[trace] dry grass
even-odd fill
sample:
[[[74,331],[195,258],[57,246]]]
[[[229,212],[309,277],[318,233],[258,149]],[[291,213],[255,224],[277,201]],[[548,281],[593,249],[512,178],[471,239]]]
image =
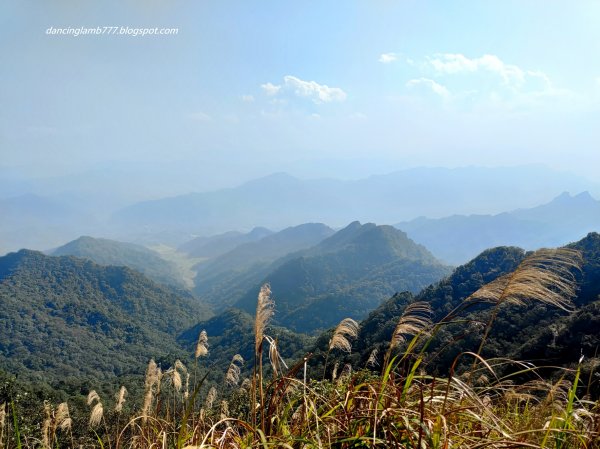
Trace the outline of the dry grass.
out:
[[[501,277],[481,288],[470,296],[467,301],[485,301],[497,304],[506,303],[522,305],[530,301],[539,301],[571,312],[574,307],[570,299],[576,295],[576,281],[575,274],[580,268],[582,261],[582,257],[579,251],[565,248],[559,249],[543,249],[537,251],[525,259],[514,272]]]
[[[350,353],[352,344],[351,346],[350,338],[355,338],[358,336],[359,326],[357,322],[350,318],[344,318],[335,329],[332,337],[329,342],[329,350],[338,349]]]
[[[192,395],[180,385],[182,376],[189,380],[185,366],[177,360],[163,375],[153,360],[148,364],[142,405],[124,425],[114,417],[121,414],[124,389],[120,390],[112,416],[106,416],[98,393],[90,391],[87,404],[92,407],[89,422],[98,439],[60,440],[63,448],[98,447],[103,449],[196,448],[322,448],[387,447],[424,449],[485,448],[600,449],[600,403],[581,396],[580,366],[563,370],[560,379],[552,381],[541,378],[521,384],[514,377],[498,374],[505,372],[527,373],[534,379],[538,370],[531,365],[500,359],[484,360],[476,353],[465,353],[481,362],[459,376],[437,377],[428,375],[422,354],[407,355],[417,338],[433,338],[436,328],[431,326],[429,306],[419,302],[409,305],[397,322],[390,348],[400,348],[409,335],[416,336],[400,356],[384,362],[381,376],[367,370],[357,371],[347,363],[338,379],[317,381],[306,379],[307,356],[289,369],[280,356],[276,341],[264,333],[275,307],[269,286],[264,285],[259,295],[255,327],[255,371],[252,382],[245,381],[243,389],[238,387],[243,359],[239,354],[233,357],[219,391],[212,386],[203,399],[200,392],[203,380],[192,386]],[[493,301],[496,305],[518,303],[549,294],[545,302],[569,309],[566,300],[573,293],[572,270],[577,267],[577,254],[565,252],[538,252],[509,276],[481,289],[468,300]],[[56,429],[67,430],[62,424],[71,419],[66,404],[60,404],[55,412],[48,406],[40,440],[43,447],[59,447]],[[358,323],[344,319],[333,333],[328,349],[350,350],[350,338],[357,337]],[[265,380],[262,375],[262,351],[264,339],[269,343],[269,359],[273,368],[273,379]],[[40,447],[34,438],[27,439],[24,445],[16,445],[17,439],[0,438],[0,449]],[[367,364],[373,367],[377,362],[377,352],[373,351]],[[3,405],[0,409],[0,430],[6,413]],[[196,409],[196,398],[203,407]]]

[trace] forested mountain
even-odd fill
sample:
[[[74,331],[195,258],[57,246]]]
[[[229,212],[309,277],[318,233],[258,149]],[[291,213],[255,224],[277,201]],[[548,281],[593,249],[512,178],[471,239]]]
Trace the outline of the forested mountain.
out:
[[[196,266],[197,274],[195,282],[196,286],[195,291],[201,298],[219,308],[223,308],[230,305],[250,288],[255,286],[264,276],[282,263],[288,255],[316,245],[335,232],[326,225],[318,223],[307,223],[298,226],[290,227],[256,241],[243,244],[225,254]]]
[[[259,240],[273,233],[274,232],[265,228],[257,227],[246,233],[235,231],[231,231],[213,236],[207,237],[197,237],[179,246],[178,250],[187,254],[191,257],[200,258],[207,258],[209,259],[217,257],[232,250],[242,244]]]
[[[521,209],[496,215],[455,215],[440,219],[418,218],[408,222],[400,223],[394,226],[404,231],[415,241],[424,245],[442,260],[454,264],[463,264],[485,249],[497,246],[508,245],[518,246],[527,249],[536,249],[542,247],[556,247],[581,238],[591,231],[600,231],[600,201],[596,201],[587,191],[574,196],[565,192],[547,204],[527,209]]]
[[[176,335],[189,326],[210,316],[208,310],[190,296],[163,286],[126,267],[102,266],[90,261],[73,257],[53,257],[26,249],[0,258],[0,367],[21,377],[79,393],[78,388],[99,387],[93,383],[114,381],[115,377],[132,373],[142,374],[150,357],[171,362],[183,353],[176,342]]]
[[[415,292],[448,274],[449,268],[441,264],[423,247],[412,242],[404,233],[389,226],[380,226],[370,223],[362,225],[358,222],[354,222],[312,248],[287,256],[285,262],[266,275],[261,282],[270,282],[277,304],[276,323],[300,332],[311,332],[328,327],[347,316],[357,319],[364,317],[384,299],[397,291],[409,290]],[[255,306],[259,283],[248,291],[234,306],[251,313]]]
[[[583,258],[582,270],[577,273],[577,295],[573,300],[577,310],[571,314],[549,305],[538,302],[531,302],[522,306],[505,304],[500,308],[493,324],[482,353],[485,358],[504,357],[515,360],[531,360],[537,365],[564,365],[576,362],[582,354],[589,358],[595,357],[600,346],[600,341],[595,325],[600,318],[600,234],[591,233],[583,239],[567,246],[581,251]],[[370,314],[361,324],[359,335],[355,342],[352,355],[341,358],[358,366],[365,366],[373,348],[378,348],[381,362],[399,318],[408,304],[417,301],[426,301],[432,306],[434,323],[439,321],[471,294],[487,283],[504,274],[512,272],[527,254],[519,248],[501,247],[487,250],[470,262],[457,268],[449,277],[425,289],[415,296],[407,292],[393,296]],[[429,348],[427,359],[431,369],[445,374],[458,353],[469,351],[476,352],[492,309],[492,304],[469,307],[455,318],[458,322],[441,327]],[[324,354],[329,336],[321,335],[317,344],[317,353]]]
[[[175,265],[164,259],[157,253],[140,245],[100,238],[94,238],[87,236],[83,236],[54,250],[51,255],[58,256],[75,256],[89,259],[101,265],[126,266],[140,272],[157,282],[178,287],[184,288],[185,284]]]

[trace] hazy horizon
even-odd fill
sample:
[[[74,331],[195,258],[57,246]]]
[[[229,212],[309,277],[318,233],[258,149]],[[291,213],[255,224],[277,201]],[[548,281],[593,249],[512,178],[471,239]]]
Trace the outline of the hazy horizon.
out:
[[[106,168],[127,170],[137,166],[144,172],[180,171],[196,190],[212,190],[279,171],[306,178],[322,177],[355,178],[413,167],[511,166],[535,163],[594,179],[600,156],[595,147],[600,138],[600,61],[590,56],[600,51],[599,4],[595,2],[520,2],[432,4],[374,2],[369,4],[325,2],[297,5],[270,2],[181,2],[176,5],[158,0],[150,2],[81,2],[75,9],[62,2],[31,5],[21,2],[4,2],[0,7],[0,52],[6,62],[1,71],[0,139],[2,143],[2,166],[27,178],[59,176]],[[48,35],[48,28],[108,27],[177,28],[177,34],[161,36],[85,35]]]
[[[421,204],[399,196],[412,188],[447,194],[448,180],[428,178],[429,185],[382,182],[361,192],[359,182],[347,199],[338,191],[323,196],[344,209],[327,224],[340,225],[346,219],[398,221],[426,214],[435,218],[454,213],[495,213],[543,204],[568,189],[573,195],[587,189],[598,198],[600,122],[600,60],[589,56],[600,52],[600,4],[592,1],[570,2],[519,1],[442,3],[391,2],[313,2],[298,4],[275,2],[167,2],[162,0],[122,2],[110,0],[101,4],[92,1],[33,4],[11,1],[0,4],[0,55],[5,63],[0,70],[0,207],[6,208],[0,228],[6,246],[22,236],[62,235],[65,229],[112,232],[108,223],[116,212],[140,201],[233,188],[278,172],[306,180],[366,180],[375,175],[410,172],[417,167],[446,168],[482,167],[539,178],[519,181],[519,188],[507,194],[510,183],[498,178],[498,187],[477,185],[496,180],[473,177],[471,190],[485,192],[486,198],[469,199],[453,180],[457,202],[421,196]],[[311,214],[289,210],[273,223],[283,226],[303,217],[324,222],[331,208],[324,203]],[[229,229],[245,228],[254,222],[242,206],[234,223],[224,220],[230,210],[218,210]],[[11,200],[30,192],[45,197],[23,205]],[[242,196],[234,199],[219,197],[225,208],[254,198]]]

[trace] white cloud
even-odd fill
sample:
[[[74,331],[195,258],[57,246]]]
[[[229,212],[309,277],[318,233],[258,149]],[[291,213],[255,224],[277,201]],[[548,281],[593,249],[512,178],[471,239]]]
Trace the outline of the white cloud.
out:
[[[335,102],[340,102],[346,100],[347,94],[340,88],[332,87],[312,81],[306,81],[294,76],[285,75],[283,85],[275,85],[269,82],[261,85],[266,94],[270,96],[275,96],[283,94],[285,92],[289,92],[295,96],[309,98],[316,104]]]
[[[385,64],[388,64],[393,62],[397,60],[397,56],[395,53],[391,52],[392,53],[385,53],[381,54],[378,60],[378,62]]]
[[[428,58],[428,63],[435,71],[445,74],[456,74],[468,72],[476,72],[481,70],[497,74],[501,77],[505,85],[511,85],[519,87],[523,85],[527,75],[534,76],[546,76],[541,72],[527,72],[515,65],[504,63],[500,58],[495,55],[486,54],[478,58],[469,58],[461,54],[445,53],[447,54],[437,54],[432,58]]]
[[[448,89],[444,86],[431,79],[426,78],[422,78],[414,79],[409,80],[406,84],[406,87],[410,88],[414,88],[418,86],[424,86],[429,89],[436,94],[445,99],[450,97],[450,93]]]
[[[212,120],[212,118],[207,114],[203,112],[199,111],[187,115],[188,119],[190,119],[196,121],[206,122]]]
[[[277,95],[280,91],[282,87],[283,86],[277,85],[275,85],[269,82],[268,83],[262,84],[261,87],[265,92],[268,96],[273,96]]]
[[[450,99],[454,107],[470,110],[490,110],[523,111],[533,108],[559,108],[572,107],[576,94],[568,89],[555,87],[547,74],[539,70],[531,70],[507,63],[494,54],[485,54],[479,57],[471,58],[459,53],[444,53],[426,57],[420,62],[413,64],[422,77],[413,79],[406,83],[406,87],[413,88],[419,85],[423,85],[442,97]]]
[[[242,95],[241,98],[242,101],[248,103],[254,102],[255,100],[254,96],[252,95]]]
[[[326,85],[321,85],[314,81],[305,81],[290,75],[284,76],[284,83],[286,87],[292,89],[297,96],[311,98],[314,103],[327,103],[337,101],[345,101],[347,94],[340,88],[334,87],[330,87]]]

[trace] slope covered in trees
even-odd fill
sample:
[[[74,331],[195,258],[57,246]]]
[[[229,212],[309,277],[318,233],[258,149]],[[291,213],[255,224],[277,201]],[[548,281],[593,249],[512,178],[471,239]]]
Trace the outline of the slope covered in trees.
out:
[[[290,227],[257,240],[243,244],[220,256],[197,265],[197,271],[195,293],[218,309],[223,309],[238,300],[249,289],[253,287],[268,273],[285,261],[288,255],[311,247],[319,243],[334,233],[332,229],[322,223],[306,223],[301,225]]]
[[[600,307],[600,234],[590,233],[587,237],[566,247],[581,252],[582,259],[581,270],[573,270],[576,294],[572,301],[575,308],[572,314],[545,302],[531,300],[522,305],[502,303],[498,308],[481,353],[486,358],[501,357],[514,360],[528,360],[537,365],[554,366],[563,366],[576,363],[581,355],[593,360],[597,357],[600,346],[597,329]],[[416,296],[406,292],[392,297],[375,310],[361,323],[359,335],[354,344],[352,354],[340,357],[341,361],[349,362],[358,367],[365,366],[373,349],[379,349],[379,363],[387,350],[397,323],[409,304],[419,301],[427,303],[432,307],[432,322],[437,323],[458,307],[464,304],[464,300],[483,286],[503,275],[513,272],[528,255],[524,250],[512,247],[501,247],[487,250],[470,262],[457,268],[449,277],[425,289]],[[428,347],[426,360],[431,372],[446,373],[458,355],[469,351],[477,352],[494,307],[491,303],[475,303],[463,310],[445,325],[438,329]],[[325,354],[330,332],[319,337],[316,353]],[[322,363],[317,356],[315,364]]]
[[[397,291],[407,290],[415,292],[449,274],[449,268],[441,264],[423,247],[412,242],[404,233],[389,226],[377,226],[371,223],[363,225],[354,222],[312,248],[286,257],[285,262],[266,275],[262,282],[270,282],[277,302],[277,323],[299,332],[311,332],[328,327],[347,316],[357,319],[363,318],[383,300]],[[252,313],[259,285],[255,285],[234,306]]]
[[[182,352],[176,341],[177,334],[194,323],[209,316],[209,311],[189,295],[163,286],[126,267],[101,266],[87,260],[71,257],[53,257],[26,250],[0,257],[0,364],[7,371],[33,381],[50,384],[55,387],[72,390],[86,383],[112,379],[130,373],[143,373],[145,365],[150,357],[171,362]]]
[[[89,259],[101,265],[126,266],[135,270],[158,282],[183,288],[185,284],[175,265],[164,259],[158,253],[140,245],[100,238],[94,238],[87,236],[83,236],[54,250],[51,255],[60,256],[74,256]]]

